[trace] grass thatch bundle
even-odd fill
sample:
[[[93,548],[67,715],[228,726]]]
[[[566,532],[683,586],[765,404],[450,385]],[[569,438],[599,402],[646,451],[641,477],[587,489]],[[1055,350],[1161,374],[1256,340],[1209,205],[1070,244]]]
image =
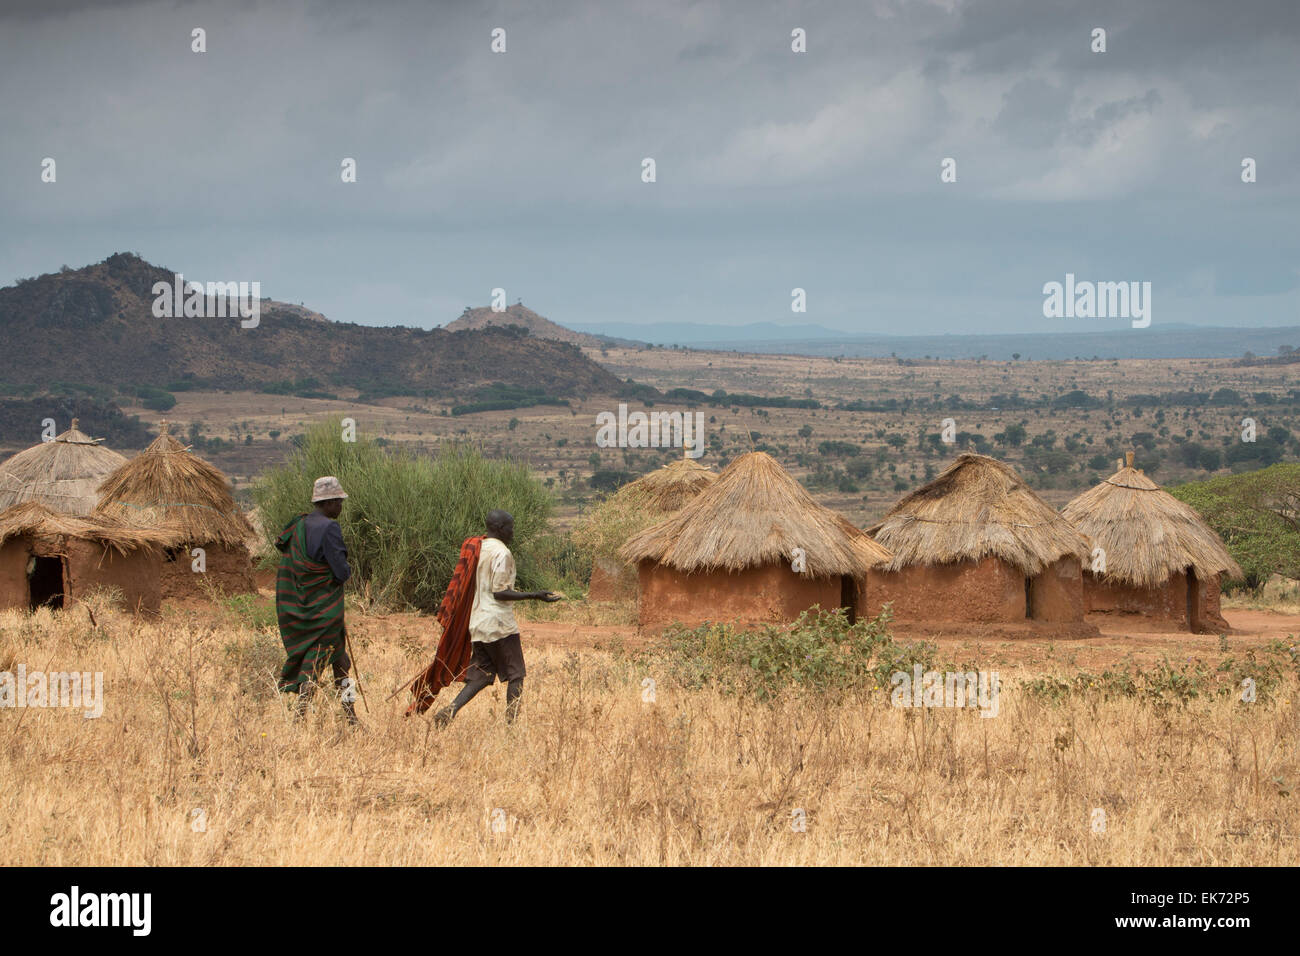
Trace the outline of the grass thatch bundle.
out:
[[[228,480],[221,471],[193,454],[170,434],[164,422],[160,435],[142,453],[120,467],[104,481],[100,488],[100,511],[129,521],[144,520],[176,530],[186,545],[218,544],[233,547],[245,544],[254,534],[252,527],[232,496]]]
[[[715,481],[719,475],[688,458],[676,460],[641,477],[619,489],[619,495],[628,492],[643,495],[647,504],[661,512],[677,511]]]
[[[151,527],[119,517],[97,513],[87,516],[79,516],[56,512],[36,501],[29,501],[0,511],[0,545],[10,538],[25,536],[52,538],[59,537],[94,541],[123,554],[144,548],[156,549],[176,545],[179,540],[175,533],[168,530]]]
[[[127,458],[101,445],[102,439],[93,439],[79,430],[77,419],[73,420],[70,428],[50,441],[42,442],[15,455],[0,466],[0,510],[28,501],[39,502],[58,512],[76,515],[88,515],[100,501],[98,489],[105,478],[127,462]]]
[[[868,569],[889,560],[891,554],[842,516],[821,505],[768,454],[753,451],[734,460],[711,484],[673,515],[633,536],[619,552],[626,561],[652,560],[687,573],[719,570],[736,571],[777,562],[788,563],[796,547],[806,552],[807,576],[864,575]]]
[[[717,479],[717,474],[692,460],[683,458],[655,470],[625,485],[586,512],[572,532],[574,546],[591,560],[605,558],[621,563],[618,552],[631,536],[643,530],[684,506]]]
[[[1067,555],[1082,560],[1090,553],[1086,541],[1069,523],[1037,496],[1009,466],[986,455],[962,454],[939,476],[901,499],[869,533],[894,553],[887,570],[899,570],[910,565],[933,565],[996,556],[1030,577],[1041,573],[1047,566]]]
[[[1131,453],[1127,465],[1093,488],[1070,500],[1061,514],[1105,554],[1105,580],[1141,587],[1154,587],[1191,567],[1202,581],[1221,574],[1238,579],[1244,575],[1218,536],[1191,507],[1168,493],[1132,465]]]

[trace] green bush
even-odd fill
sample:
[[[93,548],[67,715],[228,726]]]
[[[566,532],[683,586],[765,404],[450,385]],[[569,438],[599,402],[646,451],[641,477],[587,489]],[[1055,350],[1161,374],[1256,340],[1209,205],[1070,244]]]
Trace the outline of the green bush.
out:
[[[1300,464],[1284,463],[1247,473],[1185,484],[1167,489],[1172,495],[1192,506],[1223,539],[1229,551],[1245,572],[1244,585],[1253,588],[1265,583],[1274,572],[1292,578],[1300,577],[1300,527],[1295,518],[1300,502]]]
[[[266,533],[273,539],[294,515],[310,509],[310,493],[315,477],[336,475],[349,496],[340,519],[353,576],[349,584],[380,605],[435,610],[447,587],[464,537],[482,532],[485,514],[496,507],[509,511],[515,518],[514,550],[521,589],[544,588],[554,576],[534,552],[533,545],[546,532],[554,501],[524,464],[485,459],[477,449],[463,445],[444,445],[435,457],[418,456],[400,448],[381,448],[375,440],[359,436],[355,442],[343,442],[340,418],[310,428],[284,466],[265,472],[253,489]]]
[[[748,631],[725,624],[708,623],[692,628],[674,626],[665,631],[663,641],[633,658],[640,668],[662,673],[683,687],[696,687],[712,684],[733,692],[750,693],[764,700],[786,689],[807,690],[820,693],[835,693],[857,688],[888,689],[893,672],[911,670],[918,662],[927,670],[935,668],[935,646],[927,643],[898,644],[887,629],[893,613],[887,607],[878,617],[849,624],[843,608],[830,611],[813,608],[788,625],[769,624]]]
[[[1058,703],[1073,697],[1085,700],[1137,699],[1163,711],[1176,704],[1183,707],[1198,698],[1210,699],[1232,697],[1241,700],[1244,679],[1249,678],[1255,683],[1256,702],[1267,703],[1277,700],[1289,682],[1300,676],[1300,656],[1293,647],[1275,639],[1262,649],[1248,648],[1243,659],[1226,657],[1213,672],[1200,658],[1175,665],[1166,659],[1148,669],[1105,671],[1099,674],[1081,672],[1068,677],[1048,676],[1029,681],[1023,686],[1026,695],[1045,702]]]

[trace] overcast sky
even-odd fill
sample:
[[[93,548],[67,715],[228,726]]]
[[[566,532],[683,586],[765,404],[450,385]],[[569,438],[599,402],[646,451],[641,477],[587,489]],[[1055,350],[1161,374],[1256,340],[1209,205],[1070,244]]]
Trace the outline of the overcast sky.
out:
[[[433,327],[488,301],[492,287],[561,323],[681,321],[811,323],[862,333],[1092,331],[1130,327],[1128,319],[1044,319],[1042,285],[1073,272],[1079,280],[1152,282],[1152,324],[1300,325],[1300,4],[1295,0],[844,0],[840,2],[341,2],[0,0],[0,284],[129,251],[197,280],[260,280],[264,296],[304,303],[339,321]],[[807,315],[791,314],[792,288],[807,290]],[[357,159],[357,183],[340,181],[343,158]],[[1256,159],[1258,182],[1241,182],[1242,158]],[[943,158],[956,159],[957,182],[939,181]],[[1106,53],[1091,52],[1093,27],[1106,29]],[[207,53],[191,52],[193,28],[206,30]],[[807,53],[791,52],[793,29],[807,31]],[[43,158],[56,160],[57,182],[41,182]],[[642,183],[643,158],[655,159],[657,182]],[[490,50],[495,27],[506,30],[506,53]]]

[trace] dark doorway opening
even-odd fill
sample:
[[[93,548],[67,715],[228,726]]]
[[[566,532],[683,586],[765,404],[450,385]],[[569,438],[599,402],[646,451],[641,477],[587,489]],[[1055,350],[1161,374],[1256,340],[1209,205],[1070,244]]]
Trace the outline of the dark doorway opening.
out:
[[[1025,615],[1026,619],[1031,619],[1035,617],[1034,597],[1035,587],[1033,578],[1027,576],[1025,579]]]
[[[57,557],[45,557],[37,556],[32,558],[28,573],[30,609],[34,610],[42,606],[54,609],[62,609],[64,605],[62,560]]]
[[[1194,633],[1199,633],[1201,626],[1200,612],[1201,596],[1201,583],[1197,577],[1194,569],[1189,567],[1186,572],[1187,584],[1187,608],[1186,612],[1188,629]]]
[[[857,580],[850,575],[842,575],[841,580],[841,587],[840,606],[846,609],[847,620],[851,624],[856,623],[857,615]]]

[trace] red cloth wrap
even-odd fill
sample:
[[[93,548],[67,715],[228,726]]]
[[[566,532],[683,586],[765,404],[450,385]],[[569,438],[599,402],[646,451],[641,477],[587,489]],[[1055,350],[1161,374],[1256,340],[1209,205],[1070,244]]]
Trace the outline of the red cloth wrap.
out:
[[[439,691],[454,681],[465,681],[465,672],[472,657],[472,646],[469,633],[469,620],[476,592],[476,574],[483,536],[473,536],[464,541],[447,591],[435,616],[443,629],[434,660],[412,685],[413,702],[407,707],[406,715],[423,714],[433,703]]]

